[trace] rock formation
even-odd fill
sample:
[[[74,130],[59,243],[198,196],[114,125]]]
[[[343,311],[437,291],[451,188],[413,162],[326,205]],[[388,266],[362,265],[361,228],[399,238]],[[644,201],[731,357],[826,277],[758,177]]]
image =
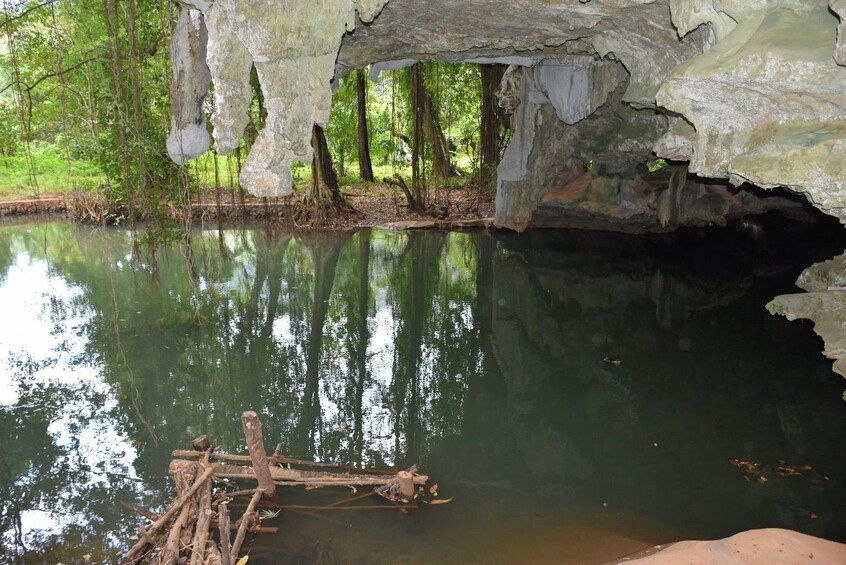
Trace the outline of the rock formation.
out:
[[[193,4],[185,0],[179,23],[174,31],[174,71],[176,88],[174,126],[168,145],[171,156],[179,163],[203,153],[209,145],[195,141],[196,115],[186,107],[200,108],[203,100],[197,90],[207,72],[202,66],[203,39],[207,38],[206,62],[215,88],[215,103],[212,118],[216,151],[225,154],[237,149],[248,121],[248,109],[252,99],[250,80],[251,69],[255,65],[268,114],[266,125],[259,134],[241,171],[240,180],[250,193],[259,196],[280,196],[292,193],[291,166],[294,160],[310,161],[313,124],[323,125],[328,121],[331,102],[331,81],[335,72],[335,62],[343,35],[355,29],[357,13],[361,21],[370,21],[381,9],[387,0],[228,0],[205,0]]]
[[[803,271],[795,284],[807,292],[802,293],[778,296],[766,306],[772,314],[782,314],[790,320],[801,318],[814,321],[814,331],[823,339],[825,346],[824,355],[834,360],[833,370],[846,378],[846,253],[828,261],[815,264]]]
[[[846,191],[844,187],[845,77],[844,1],[790,0],[569,0],[555,3],[514,0],[324,0],[319,1],[181,0],[184,8],[174,33],[174,119],[167,149],[180,164],[204,152],[209,145],[201,110],[210,75],[214,85],[214,148],[223,154],[237,148],[248,120],[251,68],[255,65],[268,113],[266,125],[259,133],[241,173],[242,184],[253,194],[267,196],[291,193],[290,163],[310,159],[310,126],[327,122],[331,97],[330,82],[348,69],[377,63],[389,69],[419,60],[504,62],[520,65],[510,74],[519,86],[512,104],[517,128],[499,172],[497,225],[521,230],[530,225],[580,225],[636,231],[670,229],[678,225],[718,222],[774,206],[748,194],[739,198],[729,184],[751,183],[766,188],[784,186],[806,197],[817,207],[846,221]],[[643,163],[656,155],[675,161],[689,161],[689,172],[725,182],[704,184],[675,170],[676,190],[668,186],[671,176],[646,176]]]

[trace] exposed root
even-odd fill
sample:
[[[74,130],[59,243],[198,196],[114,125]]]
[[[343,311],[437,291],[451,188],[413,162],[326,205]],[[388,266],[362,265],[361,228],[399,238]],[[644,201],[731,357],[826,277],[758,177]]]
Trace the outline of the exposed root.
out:
[[[337,201],[324,201],[304,200],[294,205],[292,218],[296,226],[300,228],[319,228],[344,227],[349,224],[349,219],[354,216],[361,216],[360,212],[339,198]]]

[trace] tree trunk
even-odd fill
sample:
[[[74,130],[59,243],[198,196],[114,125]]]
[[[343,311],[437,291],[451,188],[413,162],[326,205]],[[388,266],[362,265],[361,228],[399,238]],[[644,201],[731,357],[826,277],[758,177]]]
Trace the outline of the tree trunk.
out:
[[[312,185],[310,194],[308,199],[314,203],[338,205],[342,204],[338,180],[334,170],[332,158],[322,127],[314,124],[312,140],[313,155],[312,168]]]
[[[115,118],[112,127],[117,143],[117,148],[120,159],[120,174],[124,187],[126,199],[129,210],[130,222],[134,219],[133,201],[134,195],[132,176],[132,164],[126,136],[127,126],[127,106],[125,90],[122,81],[122,69],[123,65],[118,33],[118,11],[114,0],[103,0],[103,7],[104,21],[107,37],[108,65],[110,74],[113,98],[112,102]]]
[[[482,90],[480,134],[481,157],[480,162],[480,186],[482,190],[491,191],[495,190],[496,176],[496,169],[499,163],[501,150],[501,144],[500,127],[502,110],[497,104],[496,91],[501,81],[506,67],[502,65],[480,65]]]
[[[364,68],[356,70],[357,92],[358,120],[358,148],[359,170],[361,179],[368,182],[374,182],[374,177],[372,167],[369,145],[369,138],[367,122],[366,95],[367,97],[365,72]]]
[[[136,27],[136,11],[135,0],[126,0],[126,21],[129,40],[129,57],[128,62],[130,71],[129,75],[131,87],[131,96],[135,145],[133,159],[137,165],[138,171],[138,188],[141,189],[145,214],[150,213],[152,209],[150,198],[152,186],[148,177],[144,147],[140,142],[143,138],[143,131],[144,127],[142,87],[139,71],[140,59]]]
[[[421,63],[415,63],[410,70],[410,102],[412,113],[412,154],[411,158],[412,172],[412,193],[415,200],[425,207],[424,190],[425,180],[421,170],[420,163],[424,147],[423,142],[423,99],[425,91],[423,84],[422,67]]]

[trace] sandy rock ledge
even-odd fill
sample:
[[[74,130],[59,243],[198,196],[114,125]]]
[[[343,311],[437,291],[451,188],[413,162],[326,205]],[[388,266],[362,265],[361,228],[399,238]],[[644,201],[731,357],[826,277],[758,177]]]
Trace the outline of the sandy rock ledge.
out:
[[[664,546],[660,546],[621,560],[617,563],[635,563],[639,565],[731,565],[736,564],[751,565],[842,564],[846,563],[846,545],[803,534],[790,530],[772,528],[746,531],[724,539],[711,541],[686,541]]]

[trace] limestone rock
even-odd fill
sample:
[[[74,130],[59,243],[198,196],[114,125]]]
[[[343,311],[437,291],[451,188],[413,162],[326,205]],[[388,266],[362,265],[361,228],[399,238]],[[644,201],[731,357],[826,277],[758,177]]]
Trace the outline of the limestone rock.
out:
[[[255,196],[282,196],[292,193],[291,166],[294,160],[311,160],[310,140],[314,124],[324,125],[328,121],[331,102],[330,83],[335,73],[335,60],[343,35],[354,30],[357,12],[363,21],[371,21],[388,0],[323,0],[319,3],[308,0],[267,2],[263,0],[217,0],[213,3],[206,0],[203,4],[208,30],[208,64],[215,87],[216,102],[212,118],[216,150],[224,154],[237,149],[249,119],[248,111],[252,95],[249,79],[252,66],[256,67],[268,114],[266,126],[260,131],[241,172],[241,183]],[[196,156],[185,152],[184,157]]]
[[[846,65],[846,22],[843,21],[846,16],[846,0],[831,0],[829,3],[831,10],[837,15],[840,20],[837,31],[837,39],[835,53],[835,61],[840,65]]]
[[[703,176],[730,179],[736,184],[748,181],[763,187],[785,186],[804,195],[818,207],[845,220],[846,197],[842,190],[843,173],[846,169],[846,156],[843,152],[846,114],[846,69],[838,66],[833,58],[837,20],[824,4],[807,2],[778,3],[759,0],[741,8],[736,5],[727,11],[739,22],[736,27],[708,51],[682,64],[663,84],[657,95],[659,105],[683,116],[696,130],[690,164],[691,170]],[[664,142],[655,148],[664,153],[674,144]]]
[[[173,161],[182,164],[205,153],[209,149],[210,139],[206,128],[203,102],[207,94],[211,77],[206,61],[207,32],[203,15],[200,10],[185,6],[181,11],[173,33],[170,51],[173,70],[172,96],[173,108],[170,133],[167,140],[167,150]]]
[[[773,314],[781,314],[791,321],[800,318],[809,319],[814,322],[814,331],[823,339],[825,346],[824,355],[835,360],[833,370],[846,378],[846,253],[833,259],[812,265],[801,273],[795,284],[808,292],[778,296],[767,305],[768,311]]]

